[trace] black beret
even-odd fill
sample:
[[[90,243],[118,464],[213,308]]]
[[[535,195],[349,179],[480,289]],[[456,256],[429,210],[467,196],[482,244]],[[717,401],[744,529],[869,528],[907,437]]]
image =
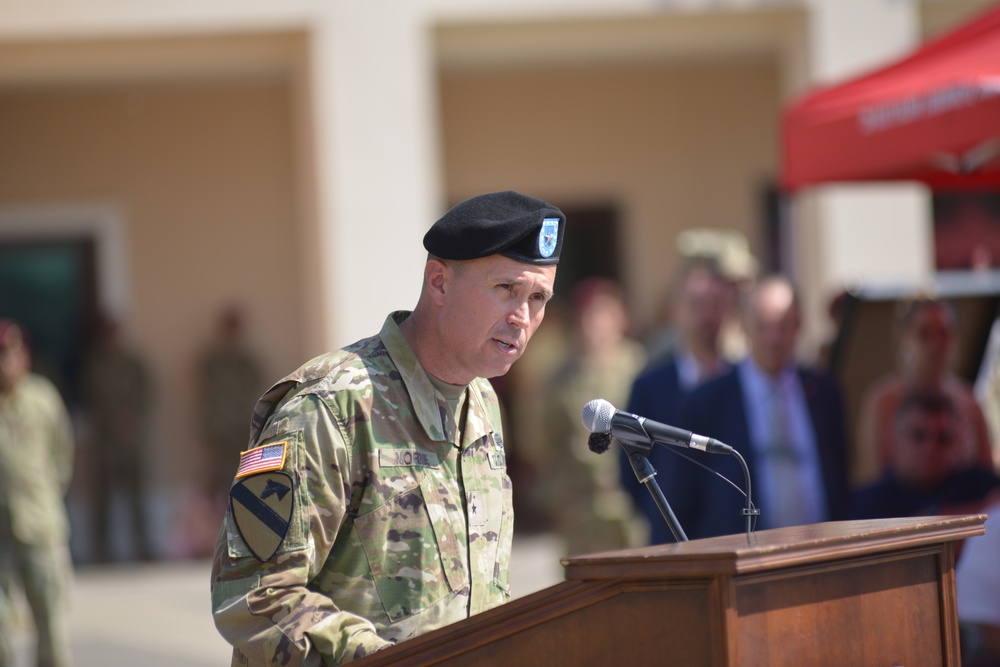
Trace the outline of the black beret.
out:
[[[558,208],[544,201],[512,191],[505,191],[477,196],[456,205],[437,221],[425,235],[423,241],[425,249],[433,256],[447,260],[468,260],[499,254],[521,262],[540,265],[553,265],[558,263],[561,250],[566,217]]]

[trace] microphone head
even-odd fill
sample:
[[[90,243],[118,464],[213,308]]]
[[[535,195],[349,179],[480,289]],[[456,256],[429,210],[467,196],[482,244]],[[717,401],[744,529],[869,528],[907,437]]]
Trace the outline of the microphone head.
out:
[[[585,428],[592,433],[610,433],[611,429],[612,419],[617,410],[611,403],[603,399],[593,399],[584,406],[582,413],[582,421]]]

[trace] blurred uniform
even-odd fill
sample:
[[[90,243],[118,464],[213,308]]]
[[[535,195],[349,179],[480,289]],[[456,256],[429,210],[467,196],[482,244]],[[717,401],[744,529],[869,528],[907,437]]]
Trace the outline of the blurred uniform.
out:
[[[263,388],[262,374],[256,360],[239,345],[240,322],[237,313],[225,313],[221,326],[221,340],[204,354],[200,361],[199,372],[200,389],[199,402],[201,426],[209,448],[208,454],[211,487],[224,493],[228,491],[239,455],[246,447],[249,434],[247,417]]]
[[[234,647],[233,665],[330,665],[350,661],[403,640],[458,621],[508,601],[513,515],[497,397],[488,381],[478,376],[460,385],[444,383],[424,369],[403,328],[412,334],[420,317],[439,317],[424,298],[429,292],[427,273],[416,311],[390,313],[378,335],[314,359],[267,391],[254,408],[251,449],[241,455],[212,568],[212,602],[216,627]],[[451,242],[494,267],[489,257],[522,240],[549,252],[539,264],[554,264],[559,256],[555,238],[542,236],[563,214],[546,203],[512,193],[497,193],[461,203],[434,225],[423,243],[433,257],[451,261],[477,258],[451,255]],[[480,287],[477,270],[470,262],[466,283],[457,269],[446,281],[449,303],[470,320],[470,294]],[[478,247],[492,236],[477,223],[485,208],[504,237],[495,249]],[[529,283],[536,267],[508,260]],[[491,361],[505,356],[496,339],[487,344]],[[506,284],[496,287],[496,296],[520,295],[519,288]],[[446,265],[436,259],[427,263],[429,272]],[[427,344],[440,353],[442,347],[434,336]],[[460,357],[448,350],[452,363]]]
[[[37,665],[61,666],[70,664],[68,608],[72,568],[68,547],[69,525],[64,499],[71,478],[74,452],[70,419],[57,389],[44,377],[26,373],[9,389],[0,386],[0,667],[11,665],[10,639],[15,611],[11,594],[14,584],[21,587],[31,608],[38,640]],[[0,322],[0,355],[10,354],[11,339],[20,336],[9,322]]]
[[[599,455],[588,449],[589,431],[584,427],[581,416],[583,407],[592,399],[602,398],[616,405],[625,405],[634,378],[644,365],[646,358],[644,346],[625,337],[627,318],[617,285],[607,279],[591,278],[580,283],[573,292],[577,321],[577,350],[553,377],[547,389],[544,414],[548,444],[552,449],[547,460],[550,512],[567,554],[578,554],[640,546],[647,542],[648,524],[637,512],[632,499],[620,482],[622,472],[617,452]]]
[[[93,533],[95,560],[104,562],[110,558],[111,537],[109,531],[115,490],[124,494],[124,506],[131,516],[131,535],[138,559],[147,560],[152,556],[144,516],[144,470],[150,401],[149,379],[142,359],[121,345],[117,324],[107,321],[98,344],[89,354],[84,371],[84,398],[91,429],[89,444],[92,454],[91,492],[94,505],[94,526]]]

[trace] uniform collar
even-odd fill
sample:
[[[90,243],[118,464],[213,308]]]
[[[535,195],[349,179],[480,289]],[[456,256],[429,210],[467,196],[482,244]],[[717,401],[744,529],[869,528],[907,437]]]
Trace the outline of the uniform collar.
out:
[[[460,443],[456,434],[458,429],[446,400],[434,386],[425,370],[421,367],[411,347],[399,328],[399,324],[410,315],[410,311],[396,311],[388,315],[379,336],[402,379],[413,405],[414,413],[430,439],[450,442],[464,448],[486,436],[499,433],[498,425],[491,424],[490,411],[484,401],[482,389],[467,391],[466,418]],[[469,384],[470,388],[479,383],[487,384],[486,380],[478,379]]]
[[[400,375],[412,403],[415,416],[431,440],[456,442],[458,426],[451,416],[451,410],[447,406],[447,402],[434,386],[425,370],[420,365],[411,346],[399,328],[399,324],[410,315],[411,311],[395,311],[388,315],[380,332],[379,336]]]

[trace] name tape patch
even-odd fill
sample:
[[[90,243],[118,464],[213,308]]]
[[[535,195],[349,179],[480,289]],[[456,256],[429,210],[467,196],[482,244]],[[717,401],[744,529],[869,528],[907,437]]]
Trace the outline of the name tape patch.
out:
[[[410,449],[379,449],[379,463],[380,467],[425,467],[436,468],[440,465],[436,454]]]

